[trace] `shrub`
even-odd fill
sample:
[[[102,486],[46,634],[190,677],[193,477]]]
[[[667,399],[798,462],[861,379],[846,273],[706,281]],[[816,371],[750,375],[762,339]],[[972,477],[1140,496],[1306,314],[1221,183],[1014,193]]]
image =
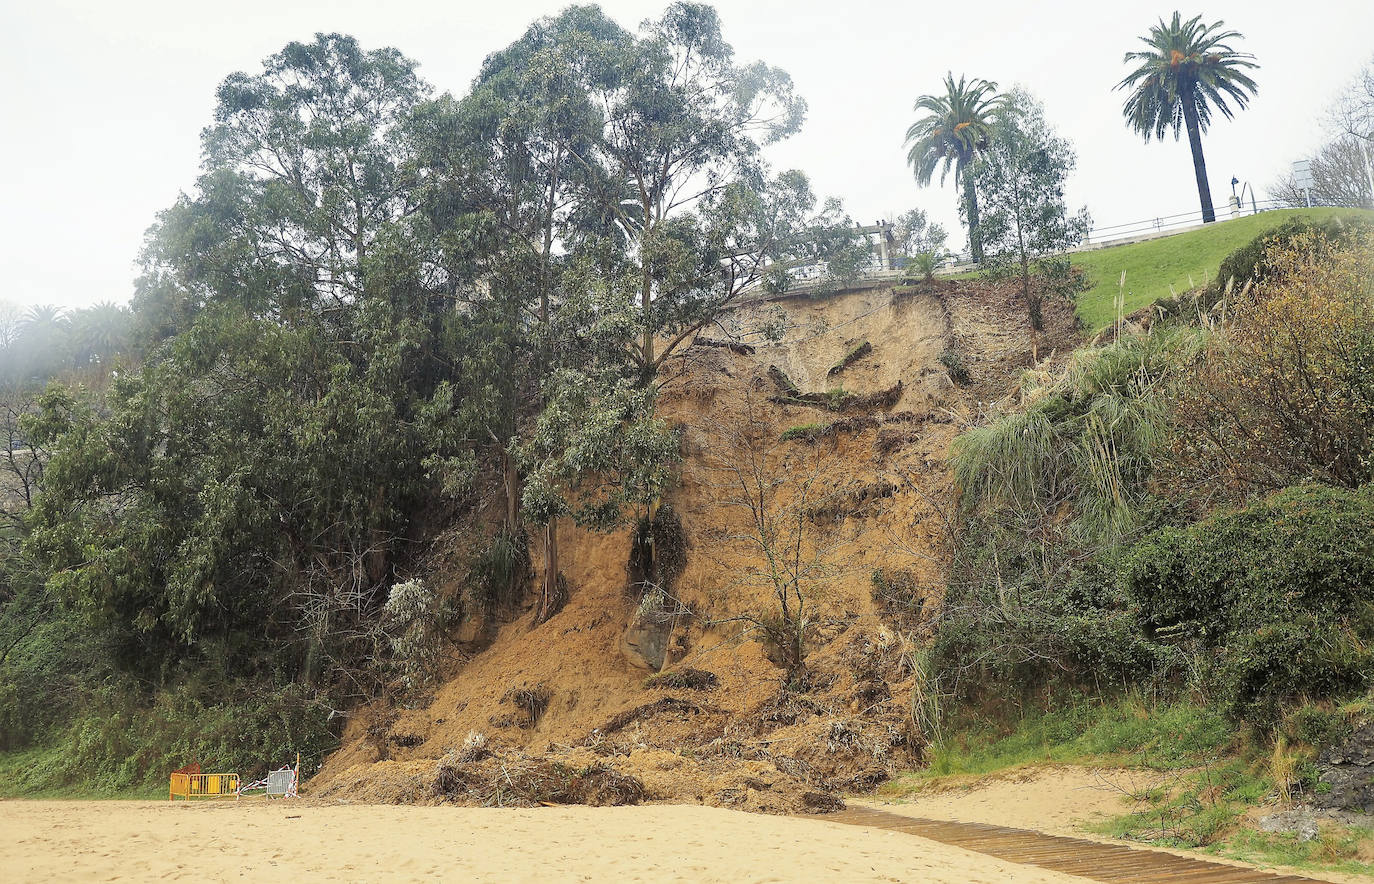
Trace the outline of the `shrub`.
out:
[[[962,578],[950,584],[931,655],[931,665],[945,691],[955,700],[977,700],[995,708],[998,701],[1018,701],[1035,695],[1043,701],[1049,694],[1071,695],[1079,691],[1110,692],[1153,681],[1162,685],[1174,675],[1181,658],[1173,650],[1150,640],[1140,629],[1137,618],[1114,580],[1114,568],[1108,563],[1046,577],[1023,547],[999,546],[997,558],[1008,574],[1020,574],[1015,581],[990,578],[994,556],[991,544],[956,565]]]
[[[469,567],[467,586],[469,598],[476,606],[489,610],[497,608],[510,609],[522,599],[525,579],[529,576],[530,560],[527,535],[523,532],[515,533],[503,530],[494,536]]]
[[[236,682],[201,686],[186,684],[147,696],[124,680],[117,678],[91,695],[88,702],[89,713],[77,719],[48,743],[52,750],[38,762],[15,772],[17,776],[2,785],[5,794],[33,794],[78,787],[83,795],[112,794],[165,785],[167,773],[192,761],[205,767],[237,772],[250,780],[300,754],[307,769],[338,744],[328,725],[329,704],[301,685],[274,688],[260,683]]]
[[[1123,584],[1148,636],[1164,641],[1195,644],[1210,656],[1215,690],[1232,700],[1232,714],[1269,722],[1282,702],[1300,696],[1333,697],[1368,685],[1374,665],[1374,488],[1357,492],[1310,486],[1288,489],[1244,509],[1217,514],[1188,528],[1163,528],[1138,545],[1126,559]]]
[[[1173,446],[1180,466],[1191,481],[1238,495],[1310,481],[1352,488],[1374,479],[1374,235],[1365,235],[1339,246],[1306,232],[1266,251],[1267,280],[1235,307],[1234,320],[1214,338],[1190,384],[1182,389],[1176,404],[1178,430]]]
[[[436,677],[441,658],[443,633],[449,618],[445,608],[430,589],[420,580],[411,580],[393,586],[383,611],[383,623],[392,652],[391,663],[399,673],[402,686],[409,691],[427,685]]]
[[[935,273],[941,262],[941,255],[934,251],[921,251],[910,257],[909,266],[918,273],[923,281],[929,281],[934,279]]]
[[[790,427],[779,436],[779,441],[803,441],[810,442],[815,441],[829,426],[825,424],[814,423]]]
[[[963,358],[955,352],[950,350],[944,350],[937,359],[947,370],[952,381],[959,386],[966,386],[971,382],[971,378]]]
[[[1233,291],[1240,291],[1247,282],[1256,282],[1268,275],[1274,269],[1268,255],[1276,248],[1282,249],[1299,240],[1311,239],[1314,235],[1331,244],[1348,243],[1370,233],[1374,226],[1364,219],[1335,216],[1316,222],[1303,217],[1294,218],[1256,237],[1252,241],[1231,253],[1222,261],[1210,291],[1213,302],[1230,286]]]

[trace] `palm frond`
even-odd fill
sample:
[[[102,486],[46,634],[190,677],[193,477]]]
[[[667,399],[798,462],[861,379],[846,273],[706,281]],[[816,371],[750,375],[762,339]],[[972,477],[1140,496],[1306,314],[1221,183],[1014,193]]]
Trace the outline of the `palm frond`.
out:
[[[1146,139],[1162,139],[1171,129],[1176,139],[1182,135],[1187,109],[1195,112],[1201,131],[1207,130],[1214,109],[1230,120],[1258,92],[1257,84],[1245,71],[1259,69],[1253,55],[1233,50],[1231,41],[1243,38],[1238,31],[1224,30],[1222,21],[1204,25],[1200,15],[1184,22],[1176,11],[1170,21],[1160,20],[1142,40],[1150,49],[1125,53],[1123,63],[1134,66],[1114,89],[1130,91],[1122,109],[1127,124]]]

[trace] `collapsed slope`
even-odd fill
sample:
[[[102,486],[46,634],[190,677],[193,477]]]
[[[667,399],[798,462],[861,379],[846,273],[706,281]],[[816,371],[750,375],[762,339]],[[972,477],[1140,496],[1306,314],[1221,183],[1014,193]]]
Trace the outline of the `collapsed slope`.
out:
[[[391,708],[380,702],[351,715],[340,747],[309,786],[315,795],[350,800],[487,803],[684,801],[776,812],[836,806],[835,793],[862,790],[919,761],[923,738],[912,710],[913,673],[943,589],[948,517],[955,496],[944,460],[952,438],[991,401],[1010,394],[1031,356],[1025,309],[1012,287],[972,282],[850,291],[822,298],[787,298],[743,308],[722,324],[741,328],[781,319],[782,340],[741,347],[701,338],[664,372],[658,412],[681,431],[680,484],[664,499],[681,521],[686,556],[671,589],[671,614],[639,600],[626,574],[633,540],[629,528],[603,535],[564,527],[560,547],[570,596],[560,612],[537,626],[530,605],[501,623],[485,620],[464,625],[465,652],[447,681],[421,703]],[[794,523],[798,547],[806,546],[808,627],[805,667],[790,673],[760,626],[776,611],[767,583],[747,579],[766,555],[738,487],[752,478],[770,485],[781,508],[806,500]],[[1040,353],[1063,353],[1077,340],[1070,303],[1048,303]],[[461,575],[437,573],[426,578],[453,591]],[[950,377],[953,363],[968,367],[962,387]]]

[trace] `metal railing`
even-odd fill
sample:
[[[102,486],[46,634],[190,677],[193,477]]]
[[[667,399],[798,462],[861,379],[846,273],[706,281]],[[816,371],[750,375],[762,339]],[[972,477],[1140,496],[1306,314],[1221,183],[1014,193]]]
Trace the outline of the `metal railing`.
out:
[[[1204,225],[1202,210],[1190,211],[1092,228],[1081,244],[1067,252],[1081,252],[1171,235]],[[828,268],[824,262],[796,266],[788,270],[789,284],[786,294],[797,295],[822,290],[830,283]],[[1215,212],[1215,224],[1278,209],[1297,208],[1287,201],[1274,199],[1258,200],[1252,198],[1238,205],[1229,201]],[[936,273],[944,275],[977,269],[968,250],[947,252]],[[905,269],[884,269],[876,253],[871,264],[859,272],[858,279],[868,281],[902,278],[910,272]],[[860,228],[860,232],[868,232],[883,225],[872,228]]]

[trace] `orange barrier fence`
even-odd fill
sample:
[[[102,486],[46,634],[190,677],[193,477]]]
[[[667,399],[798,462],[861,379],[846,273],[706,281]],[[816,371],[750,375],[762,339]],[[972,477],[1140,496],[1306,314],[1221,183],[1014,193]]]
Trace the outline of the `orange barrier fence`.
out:
[[[178,796],[186,800],[204,797],[238,797],[240,779],[237,773],[178,773],[170,774],[169,801],[174,801]]]

